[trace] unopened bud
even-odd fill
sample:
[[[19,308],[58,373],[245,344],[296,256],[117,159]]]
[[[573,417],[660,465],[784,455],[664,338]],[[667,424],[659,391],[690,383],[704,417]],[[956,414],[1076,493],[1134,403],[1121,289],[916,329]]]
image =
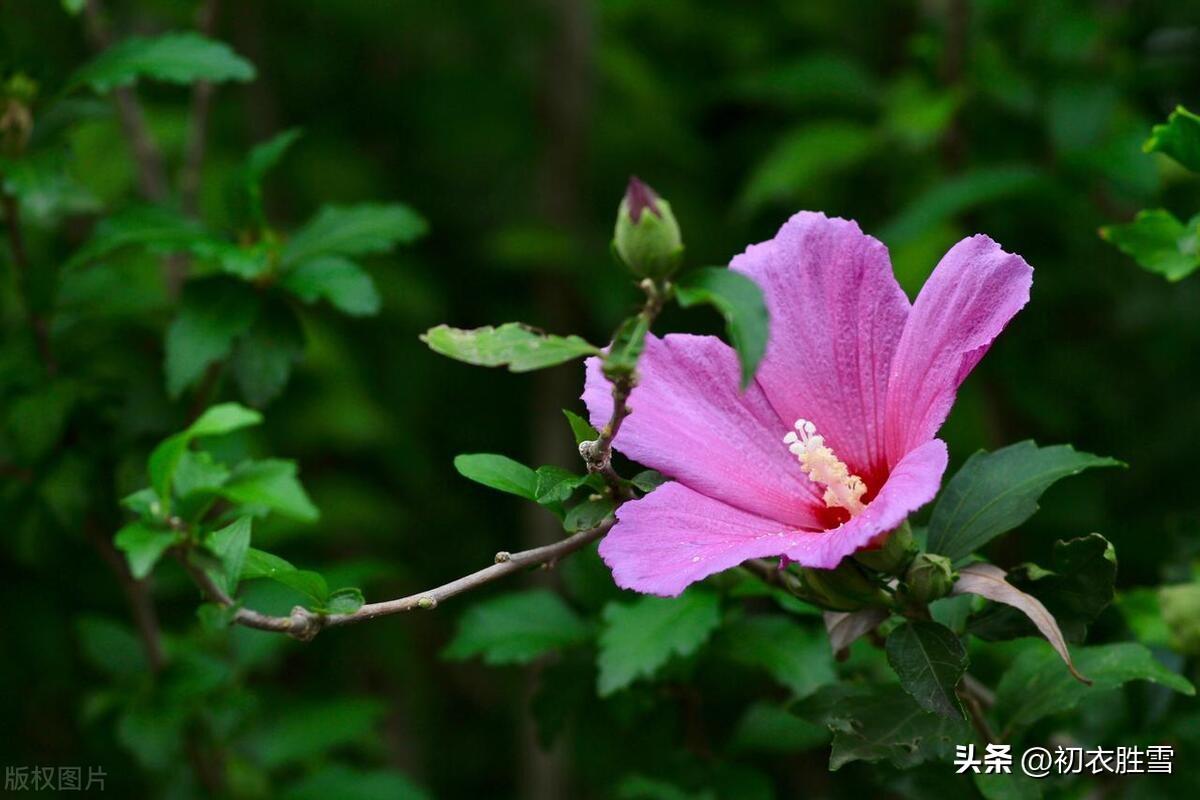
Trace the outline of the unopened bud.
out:
[[[951,561],[945,556],[927,553],[920,553],[914,559],[905,576],[905,582],[908,594],[919,603],[926,604],[949,594],[955,579],[955,574]]]
[[[845,559],[835,568],[830,570],[811,568],[801,568],[799,573],[805,597],[825,609],[836,611],[853,611],[872,606],[886,605],[889,598],[879,585],[869,579],[850,559]]]
[[[621,202],[615,227],[613,245],[617,254],[636,276],[659,280],[669,277],[682,263],[683,247],[680,229],[668,202],[659,197],[651,188],[636,177],[631,177],[625,194]]]
[[[906,522],[889,534],[882,545],[874,549],[858,551],[854,556],[855,560],[869,568],[885,574],[894,575],[901,575],[916,555],[917,549],[909,524]]]

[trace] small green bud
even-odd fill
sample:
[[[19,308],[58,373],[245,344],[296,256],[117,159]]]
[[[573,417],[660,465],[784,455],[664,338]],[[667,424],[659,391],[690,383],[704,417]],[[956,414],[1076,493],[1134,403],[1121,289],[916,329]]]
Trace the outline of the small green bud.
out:
[[[901,575],[917,553],[917,546],[912,534],[911,528],[907,521],[891,533],[883,545],[873,550],[861,550],[854,555],[855,560],[867,567],[881,573],[892,575]]]
[[[847,558],[832,570],[802,568],[799,572],[805,598],[826,609],[837,611],[854,611],[870,606],[886,605],[890,599],[878,584],[871,580]]]
[[[927,553],[920,553],[914,559],[904,576],[908,594],[919,603],[926,604],[949,594],[956,576],[951,561],[944,556]]]
[[[614,232],[613,246],[617,254],[636,276],[660,280],[669,277],[682,263],[683,247],[680,229],[668,202],[659,197],[651,188],[636,177],[631,177],[625,194],[620,205]]]
[[[1160,589],[1158,595],[1164,621],[1169,631],[1172,646],[1180,652],[1187,654],[1200,653],[1200,582],[1165,586]]]

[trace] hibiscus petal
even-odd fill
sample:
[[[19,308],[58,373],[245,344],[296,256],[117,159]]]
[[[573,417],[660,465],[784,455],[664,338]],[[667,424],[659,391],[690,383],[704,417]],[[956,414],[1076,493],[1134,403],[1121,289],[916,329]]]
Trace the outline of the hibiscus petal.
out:
[[[886,248],[878,240],[864,234],[855,222],[802,211],[790,218],[772,240],[751,246],[733,260],[730,267],[754,278],[763,289],[771,318],[770,339],[756,379],[781,418],[790,426],[798,417],[811,420],[837,455],[863,476],[884,473],[883,423],[888,374],[909,310],[909,302],[894,277]]]
[[[738,509],[693,490],[676,481],[661,486],[642,499],[626,503],[617,510],[618,522],[599,544],[600,555],[613,572],[615,583],[624,588],[655,595],[676,596],[692,583],[756,557],[777,556],[794,547],[805,537],[816,537],[822,534],[795,530],[786,524]]]
[[[630,412],[614,441],[615,447],[639,463],[657,470],[703,494],[749,512],[781,520],[796,527],[819,528],[823,502],[782,439],[791,427],[780,420],[758,386],[751,384],[744,393],[739,391],[739,369],[735,351],[716,337],[673,334],[661,339],[649,336],[639,364],[639,381],[629,399]],[[601,373],[599,358],[588,359],[584,397],[593,425],[606,425],[612,410],[611,386]]]
[[[945,255],[923,287],[908,318],[894,358],[888,387],[885,431],[889,464],[896,461],[911,449],[934,436],[951,409],[957,389],[1012,317],[1028,302],[1033,270],[1020,256],[1003,251],[997,243],[982,234],[960,241]]]
[[[878,494],[863,511],[837,528],[818,534],[806,534],[796,545],[784,553],[788,558],[804,566],[827,569],[834,568],[846,556],[864,547],[877,535],[896,529],[910,514],[936,497],[948,458],[946,444],[938,439],[932,439],[908,453],[893,469]]]
[[[835,530],[824,532],[801,531],[774,519],[747,512],[697,492],[677,482],[666,483],[642,499],[623,504],[617,511],[617,524],[601,542],[599,551],[620,587],[652,594],[675,597],[692,583],[756,557],[783,556],[807,566],[832,569],[844,557],[866,545],[874,536],[898,527],[910,513],[934,498],[947,463],[946,445],[940,440],[932,440],[908,455],[897,466],[877,496],[863,512]]]

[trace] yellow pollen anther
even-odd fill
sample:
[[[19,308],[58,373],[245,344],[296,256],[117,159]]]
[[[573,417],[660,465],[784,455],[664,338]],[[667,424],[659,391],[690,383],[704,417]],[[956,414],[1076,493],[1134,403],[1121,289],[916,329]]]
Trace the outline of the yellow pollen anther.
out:
[[[825,487],[823,499],[828,507],[839,507],[846,510],[853,516],[861,512],[865,507],[861,500],[868,488],[859,476],[850,474],[848,468],[824,442],[823,437],[817,433],[813,422],[800,418],[795,424],[795,432],[790,432],[782,439],[789,447],[790,452],[797,456],[803,472],[814,482]]]

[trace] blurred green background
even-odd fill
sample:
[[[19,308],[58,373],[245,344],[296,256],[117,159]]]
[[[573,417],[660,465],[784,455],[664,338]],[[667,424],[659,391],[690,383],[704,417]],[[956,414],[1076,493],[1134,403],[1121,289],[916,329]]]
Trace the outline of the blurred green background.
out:
[[[200,198],[200,216],[217,226],[228,218],[221,184],[250,146],[295,125],[305,133],[266,185],[269,214],[286,229],[325,203],[407,202],[431,222],[425,240],[368,262],[383,295],[383,313],[364,320],[306,311],[307,352],[253,447],[296,460],[323,518],[314,526],[276,524],[255,532],[266,547],[365,587],[369,600],[408,594],[486,564],[496,550],[515,550],[555,536],[555,520],[458,477],[450,463],[457,452],[503,452],[527,463],[576,463],[561,407],[578,410],[583,370],[576,364],[525,376],[468,367],[431,354],[416,337],[438,322],[465,327],[515,320],[601,342],[638,296],[607,251],[612,221],[627,175],[636,173],[672,202],[694,264],[721,264],[804,207],[854,219],[889,246],[900,282],[912,296],[943,252],[962,236],[984,231],[1035,266],[1033,298],[967,383],[945,430],[954,470],[971,452],[1029,438],[1118,457],[1131,468],[1065,483],[1047,496],[1043,512],[991,553],[1001,564],[1047,558],[1053,539],[1100,530],[1118,547],[1121,587],[1151,586],[1185,573],[1200,541],[1195,474],[1200,432],[1200,281],[1166,284],[1102,242],[1096,229],[1152,205],[1187,213],[1200,206],[1200,185],[1165,159],[1140,152],[1149,128],[1179,103],[1200,105],[1200,6],[1175,2],[1013,2],[960,0],[819,2],[507,0],[340,0],[224,2],[212,33],[256,64],[258,79],[215,90]],[[116,796],[208,794],[204,770],[222,769],[224,791],[239,796],[340,796],[338,777],[389,796],[417,785],[437,797],[605,797],[626,773],[653,772],[693,746],[697,716],[719,740],[750,689],[710,681],[701,707],[694,696],[572,701],[571,685],[542,703],[541,716],[572,708],[576,718],[549,752],[540,749],[530,707],[542,670],[497,669],[438,657],[469,598],[426,612],[326,632],[311,646],[239,629],[217,644],[193,634],[196,593],[175,565],[156,573],[155,595],[164,630],[189,654],[167,712],[136,679],[138,652],[122,591],[83,532],[88,525],[107,537],[122,521],[115,499],[139,483],[138,467],[155,441],[178,427],[187,409],[161,396],[161,329],[171,314],[161,286],[152,280],[113,287],[125,307],[78,319],[62,361],[87,365],[97,388],[77,414],[63,456],[35,474],[8,468],[0,477],[0,603],[4,657],[0,659],[0,763],[104,765]],[[0,2],[0,70],[27,72],[50,96],[91,53],[80,22],[50,0]],[[848,796],[865,791],[927,797],[916,778],[886,782],[861,763],[830,774],[822,750],[749,759],[782,796]],[[72,174],[110,209],[135,195],[135,171],[115,115],[102,109],[70,132]],[[174,177],[183,163],[189,91],[150,83],[138,89]],[[188,0],[108,2],[115,34],[192,28],[198,4]],[[592,555],[533,580],[560,586],[585,609],[617,594]],[[31,245],[62,259],[87,236],[87,213],[57,232],[30,227]],[[720,330],[707,313],[672,311],[662,328]],[[18,314],[6,260],[0,312]],[[1096,627],[1100,639],[1124,624],[1112,611]],[[286,602],[259,588],[256,603]]]

